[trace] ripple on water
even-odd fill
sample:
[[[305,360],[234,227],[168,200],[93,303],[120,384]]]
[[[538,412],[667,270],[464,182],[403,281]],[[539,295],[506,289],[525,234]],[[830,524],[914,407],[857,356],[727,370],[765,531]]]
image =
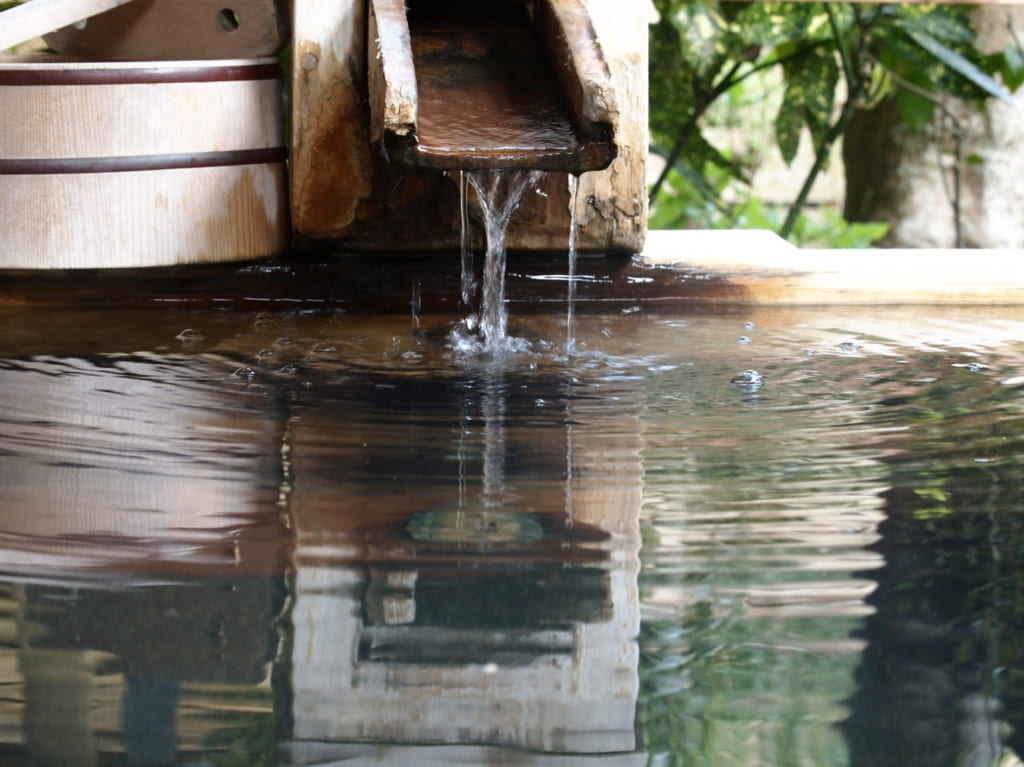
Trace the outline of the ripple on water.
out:
[[[508,356],[453,353],[449,335],[456,318],[352,317],[339,314],[181,315],[92,340],[81,354],[51,338],[44,353],[21,337],[0,371],[8,406],[0,418],[0,477],[6,496],[0,515],[0,570],[156,570],[255,567],[284,555],[296,569],[296,625],[316,636],[317,598],[351,593],[367,568],[393,604],[434,609],[469,617],[450,585],[471,572],[485,611],[493,583],[528,584],[547,625],[595,625],[597,631],[559,632],[567,652],[613,625],[622,635],[612,651],[626,692],[639,681],[642,749],[699,763],[799,764],[848,762],[838,723],[849,715],[875,611],[902,593],[880,573],[924,563],[946,577],[970,558],[925,536],[958,516],[977,518],[969,555],[993,558],[1005,529],[988,528],[994,496],[1010,506],[1022,443],[1022,324],[955,313],[909,320],[875,310],[844,314],[755,311],[646,317],[641,311],[578,319],[574,354],[548,339],[564,337],[563,317],[512,317],[511,335],[527,340],[527,349]],[[763,376],[759,387],[731,383],[745,369]],[[638,650],[631,644],[636,612],[643,617]],[[453,642],[446,659],[467,663]],[[205,338],[176,338],[186,326]],[[752,343],[735,343],[743,323]],[[288,517],[287,545],[282,545],[281,517]],[[398,628],[383,625],[380,636],[398,636]],[[911,564],[899,564],[904,541]]]
[[[0,419],[0,475],[5,501],[0,512],[0,570],[124,567],[150,569],[158,563],[235,566],[238,553],[223,543],[233,536],[253,558],[252,567],[265,570],[270,563],[259,561],[278,533],[273,513],[280,476],[278,448],[280,424],[268,416],[275,408],[265,393],[242,387],[227,387],[223,360],[142,353],[85,359],[44,357],[0,361],[0,386],[8,405]]]

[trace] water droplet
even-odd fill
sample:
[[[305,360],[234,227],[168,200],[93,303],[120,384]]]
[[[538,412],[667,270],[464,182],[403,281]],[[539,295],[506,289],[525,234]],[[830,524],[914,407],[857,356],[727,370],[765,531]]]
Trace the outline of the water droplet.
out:
[[[741,386],[752,387],[760,386],[763,382],[763,377],[757,370],[746,370],[730,378],[730,383]]]
[[[202,340],[206,337],[191,328],[188,328],[181,331],[180,333],[176,335],[176,339],[183,342],[194,342]]]
[[[265,358],[273,356],[277,353],[271,349],[267,348],[263,348],[256,354],[257,358]]]
[[[537,398],[534,403],[536,407],[543,407],[547,404],[543,398]]]
[[[971,363],[967,365],[967,370],[971,372],[979,372],[985,370],[987,366],[983,364],[979,363]]]
[[[860,350],[860,345],[855,342],[851,341],[846,341],[839,344],[839,348],[842,352],[847,353],[854,353]]]
[[[275,345],[280,346],[290,346],[296,344],[291,338],[285,337],[280,337],[275,341]]]
[[[336,347],[329,343],[324,342],[320,342],[315,345],[312,350],[315,353],[331,353],[336,351]]]
[[[641,312],[643,307],[637,306],[631,306],[623,309],[621,311],[622,314],[627,315]]]
[[[243,378],[247,380],[251,380],[256,376],[256,371],[249,367],[241,367],[234,371],[234,375]]]
[[[748,344],[752,341],[751,340],[748,336],[742,336],[738,338],[738,343],[743,344]]]
[[[755,323],[751,321],[746,321],[744,324],[744,328],[748,330],[750,330],[756,327],[756,323]]]
[[[401,358],[405,360],[419,360],[423,359],[424,355],[420,352],[412,350],[410,350],[401,354]]]

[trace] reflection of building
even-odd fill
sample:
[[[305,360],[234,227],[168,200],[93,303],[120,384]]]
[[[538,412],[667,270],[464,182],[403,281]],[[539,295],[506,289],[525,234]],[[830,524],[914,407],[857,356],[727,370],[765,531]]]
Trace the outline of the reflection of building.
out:
[[[286,547],[277,507],[280,470],[278,422],[265,417],[266,403],[260,393],[224,386],[225,366],[190,357],[120,356],[91,360],[45,357],[0,363],[0,386],[8,406],[0,424],[0,479],[4,500],[0,508],[0,680],[0,756],[14,755],[40,767],[99,764],[123,754],[130,764],[168,764],[183,754],[206,749],[209,736],[237,727],[243,718],[273,722],[270,671],[278,640],[271,627],[285,600],[282,576]]]
[[[89,361],[41,358],[0,364],[0,380],[12,414],[0,420],[0,479],[8,502],[0,511],[0,571],[9,574],[0,598],[0,679],[8,694],[0,709],[0,754],[30,755],[36,764],[90,764],[117,758],[182,759],[243,724],[265,737],[291,732],[286,759],[304,762],[389,751],[445,761],[452,754],[482,764],[507,747],[547,753],[520,757],[533,764],[605,757],[629,764],[635,748],[638,514],[641,494],[638,426],[628,404],[617,414],[594,410],[586,398],[569,399],[564,381],[540,376],[512,382],[497,374],[443,381],[411,373],[317,381],[315,388],[247,381],[205,358],[135,355]],[[279,647],[273,619],[288,604],[294,633]]]
[[[488,747],[514,747],[557,754],[617,754],[621,764],[633,750],[637,676],[638,597],[636,587],[641,472],[636,425],[628,414],[586,413],[584,403],[571,404],[573,426],[566,426],[566,405],[539,423],[505,411],[542,398],[517,392],[514,404],[505,398],[505,379],[479,381],[466,388],[447,382],[394,378],[369,381],[330,410],[296,407],[289,432],[293,488],[288,500],[296,539],[293,657],[293,760],[298,764],[326,758],[439,759],[460,758],[487,762]],[[544,388],[552,382],[516,381],[515,386]],[[596,423],[615,438],[594,439]],[[401,744],[430,744],[430,749],[411,752]]]

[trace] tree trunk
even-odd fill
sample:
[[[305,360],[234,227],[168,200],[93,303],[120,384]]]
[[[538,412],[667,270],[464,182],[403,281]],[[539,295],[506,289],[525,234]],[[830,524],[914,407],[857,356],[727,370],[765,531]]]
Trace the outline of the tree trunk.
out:
[[[855,116],[844,139],[847,193],[844,215],[851,221],[883,221],[891,224],[890,232],[880,244],[885,247],[972,248],[1024,248],[1024,111],[1024,87],[1016,92],[1013,105],[992,100],[981,106],[951,98],[944,99],[931,124],[921,132],[910,132],[901,122],[892,98]],[[987,6],[973,11],[977,48],[983,52],[999,51],[1015,42],[1012,30],[1017,30],[1017,39],[1024,37],[1024,7]]]

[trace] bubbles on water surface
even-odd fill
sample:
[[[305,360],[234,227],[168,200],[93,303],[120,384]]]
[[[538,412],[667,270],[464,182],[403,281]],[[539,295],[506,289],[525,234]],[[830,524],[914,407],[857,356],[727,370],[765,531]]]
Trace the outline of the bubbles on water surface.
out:
[[[198,342],[205,339],[205,336],[191,328],[186,328],[176,335],[175,338],[185,344]]]
[[[739,386],[751,388],[757,388],[763,384],[764,378],[757,370],[749,369],[737,374],[730,379],[730,383]]]

